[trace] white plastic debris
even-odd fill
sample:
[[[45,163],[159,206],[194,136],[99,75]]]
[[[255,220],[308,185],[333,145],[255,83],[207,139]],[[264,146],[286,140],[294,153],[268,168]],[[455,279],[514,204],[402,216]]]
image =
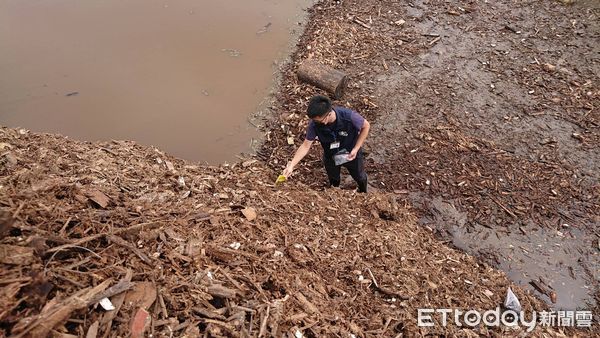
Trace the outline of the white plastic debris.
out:
[[[228,246],[231,248],[235,250],[237,250],[241,247],[241,243],[237,242],[233,242],[235,243],[232,243]]]
[[[300,330],[296,330],[294,334],[295,337],[298,338],[304,338],[304,337],[301,331]]]
[[[276,250],[273,255],[275,257],[282,257],[284,256],[283,252]]]
[[[308,249],[302,244],[297,243],[293,245],[294,247],[295,248],[299,250],[308,251]]]
[[[172,162],[165,160],[165,164],[168,170],[172,172],[176,171],[175,170],[175,168]]]
[[[505,300],[504,305],[507,309],[512,310],[518,313],[521,311],[521,305],[518,299],[511,289],[510,286],[507,291],[506,299]]]
[[[108,298],[102,298],[99,303],[104,310],[109,311],[115,310],[115,308],[114,306]]]

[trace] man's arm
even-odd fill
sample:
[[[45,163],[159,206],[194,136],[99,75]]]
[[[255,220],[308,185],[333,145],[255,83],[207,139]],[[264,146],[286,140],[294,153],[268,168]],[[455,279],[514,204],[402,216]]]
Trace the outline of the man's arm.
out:
[[[364,142],[368,135],[370,128],[370,123],[365,119],[363,123],[363,125],[359,133],[358,138],[356,144],[352,150],[348,157],[349,160],[353,160],[356,156],[359,150],[362,146]]]
[[[303,143],[299,146],[294,155],[292,159],[288,164],[282,173],[286,178],[290,176],[293,171],[294,167],[307,155],[314,141],[315,140],[311,140],[305,139]]]

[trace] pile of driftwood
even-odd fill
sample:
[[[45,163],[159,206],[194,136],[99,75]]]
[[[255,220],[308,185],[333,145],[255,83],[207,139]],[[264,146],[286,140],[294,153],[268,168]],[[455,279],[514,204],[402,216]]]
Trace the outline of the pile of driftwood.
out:
[[[282,336],[389,336],[466,331],[488,335],[505,329],[444,327],[420,328],[416,326],[416,309],[454,307],[491,310],[502,304],[509,282],[501,273],[435,240],[430,232],[416,225],[410,211],[396,202],[396,196],[375,193],[366,195],[343,190],[314,191],[293,179],[280,186],[273,185],[277,175],[252,158],[232,166],[212,167],[198,166],[171,158],[155,149],[144,148],[128,142],[90,144],[48,135],[36,135],[23,130],[1,129],[0,138],[5,157],[14,159],[0,173],[2,220],[0,243],[0,284],[3,288],[0,306],[0,328],[6,336],[43,336],[47,335],[100,337],[117,336]],[[513,286],[526,310],[544,308],[539,301]]]

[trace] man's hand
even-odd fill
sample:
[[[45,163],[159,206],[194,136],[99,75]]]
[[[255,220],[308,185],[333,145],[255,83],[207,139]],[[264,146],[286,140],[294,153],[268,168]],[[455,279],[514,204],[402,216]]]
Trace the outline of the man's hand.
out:
[[[294,169],[295,165],[297,165],[306,155],[309,151],[311,146],[314,141],[315,140],[309,140],[305,139],[301,146],[297,149],[291,161],[287,163],[287,166],[281,174],[287,178],[291,175]]]
[[[292,162],[289,162],[286,167],[282,173],[282,175],[286,177],[287,178],[289,178],[292,173],[294,168],[291,163]]]
[[[358,151],[358,149],[354,148],[348,155],[347,157],[349,161],[351,161],[355,159],[357,155]]]

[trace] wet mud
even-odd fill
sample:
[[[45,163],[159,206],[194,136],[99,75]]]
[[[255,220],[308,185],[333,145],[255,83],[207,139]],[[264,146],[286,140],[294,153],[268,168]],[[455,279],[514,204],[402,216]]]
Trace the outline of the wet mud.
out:
[[[560,309],[593,308],[598,294],[600,202],[599,183],[600,162],[599,103],[600,47],[598,43],[600,6],[594,2],[580,1],[568,6],[558,1],[536,2],[469,2],[412,1],[400,4],[392,2],[325,6],[313,14],[318,24],[311,26],[297,57],[319,59],[351,74],[348,92],[338,103],[352,107],[375,122],[366,146],[370,183],[379,190],[395,192],[399,199],[419,212],[421,222],[441,238],[503,270],[515,281],[547,301],[549,305]],[[299,143],[303,137],[302,103],[315,91],[290,77],[288,82],[297,87],[280,95],[279,115],[288,127],[282,133],[295,135]],[[326,187],[317,152],[299,170],[303,178],[318,190]],[[264,154],[274,168],[281,168],[291,147],[279,144],[275,151],[267,147]],[[548,285],[542,294],[534,285]],[[334,9],[340,13],[331,18],[327,14]],[[366,26],[357,24],[354,18],[360,18]]]

